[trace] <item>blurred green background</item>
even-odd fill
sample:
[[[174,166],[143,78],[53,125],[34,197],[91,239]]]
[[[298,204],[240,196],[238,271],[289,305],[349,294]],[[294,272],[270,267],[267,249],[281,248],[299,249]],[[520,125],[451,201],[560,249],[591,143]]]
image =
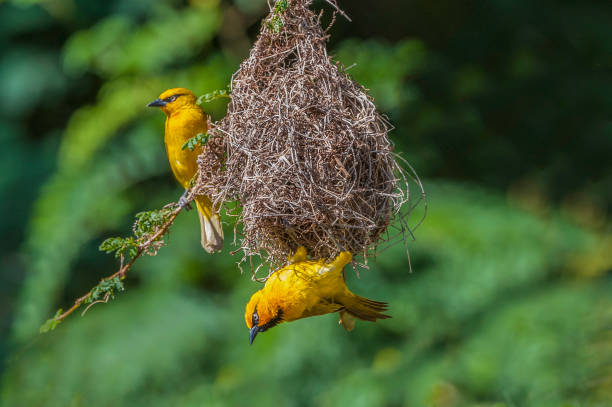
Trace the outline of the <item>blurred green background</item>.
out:
[[[610,216],[612,183],[612,8],[603,1],[455,0],[347,0],[340,2],[354,23],[339,18],[331,31],[330,52],[366,87],[397,128],[390,137],[423,179],[429,201],[429,215],[409,245],[414,273],[409,273],[407,257],[402,245],[389,248],[360,278],[349,272],[348,284],[356,293],[390,303],[392,318],[375,324],[362,322],[350,334],[338,327],[336,314],[302,320],[267,331],[250,347],[243,317],[245,301],[260,286],[238,270],[229,237],[223,255],[209,256],[200,247],[196,213],[182,214],[174,225],[168,246],[156,257],[140,260],[126,281],[127,290],[110,304],[93,307],[83,319],[76,314],[48,335],[37,334],[42,322],[118,268],[115,259],[96,250],[105,237],[129,234],[134,212],[158,208],[182,195],[169,170],[162,143],[163,115],[144,106],[166,88],[185,85],[200,95],[224,87],[248,51],[267,9],[265,0],[8,0],[0,1],[0,194],[2,244],[0,256],[0,404],[8,406],[476,406],[612,406],[612,245]],[[216,120],[224,115],[224,103],[205,106]]]

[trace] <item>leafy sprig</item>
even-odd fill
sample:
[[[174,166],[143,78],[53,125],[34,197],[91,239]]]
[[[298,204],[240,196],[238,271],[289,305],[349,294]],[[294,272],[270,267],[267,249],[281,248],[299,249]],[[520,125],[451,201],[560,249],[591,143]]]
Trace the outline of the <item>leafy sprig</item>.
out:
[[[288,9],[289,5],[289,0],[277,0],[274,9],[273,17],[266,23],[266,27],[274,33],[279,34],[283,27],[284,27],[284,23],[282,19],[281,15],[284,11]]]
[[[61,321],[59,318],[64,310],[60,308],[53,317],[47,320],[40,328],[40,333],[45,333],[54,330],[55,328]]]
[[[135,216],[136,220],[133,226],[133,232],[138,241],[145,239],[161,227],[169,220],[173,213],[172,205],[169,207],[167,206],[159,210],[138,212]]]
[[[164,244],[164,237],[177,216],[186,207],[172,203],[159,210],[141,212],[135,215],[136,220],[133,226],[134,236],[126,237],[115,237],[107,239],[100,245],[99,249],[107,253],[113,253],[121,262],[119,270],[110,276],[103,279],[86,294],[76,300],[72,306],[66,311],[59,309],[52,318],[48,319],[39,329],[42,334],[53,330],[68,316],[84,304],[88,304],[83,314],[92,306],[98,303],[106,303],[115,297],[117,293],[126,290],[122,281],[137,259],[144,254],[154,256]],[[187,204],[196,195],[191,191],[186,198]],[[124,261],[129,258],[128,263]]]
[[[278,14],[283,12],[287,10],[289,6],[289,0],[278,0],[275,5],[274,10],[275,14]]]
[[[134,236],[126,237],[112,237],[107,239],[99,246],[99,250],[109,254],[114,253],[116,258],[120,258],[127,257],[132,258],[136,256],[140,247],[156,230],[164,225],[172,215],[172,208],[166,207],[159,210],[140,212],[135,215],[135,222],[133,226],[133,230]],[[161,236],[153,242],[151,242],[153,246],[161,240],[163,236]]]
[[[109,254],[114,252],[116,258],[127,255],[130,257],[134,257],[137,252],[137,245],[135,239],[132,237],[125,238],[117,237],[107,238],[99,247],[99,250]]]
[[[192,151],[198,146],[203,146],[207,144],[210,136],[206,133],[198,133],[197,135],[189,139],[183,144],[182,149],[183,150],[188,149]]]
[[[88,297],[85,301],[85,303],[92,303],[106,297],[111,297],[109,298],[114,299],[116,292],[123,291],[125,290],[124,284],[119,277],[113,277],[115,278],[102,280],[98,285],[93,288]]]
[[[230,91],[226,89],[221,89],[223,90],[215,90],[206,94],[199,96],[196,102],[199,105],[206,104],[204,103],[209,103],[217,99],[230,98]]]

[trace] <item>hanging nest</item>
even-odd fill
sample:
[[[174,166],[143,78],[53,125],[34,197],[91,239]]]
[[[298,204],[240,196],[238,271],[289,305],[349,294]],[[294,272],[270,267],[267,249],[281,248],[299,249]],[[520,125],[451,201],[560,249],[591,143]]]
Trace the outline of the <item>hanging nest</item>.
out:
[[[392,144],[387,136],[392,126],[376,110],[376,106],[363,87],[349,78],[340,65],[332,62],[326,51],[327,34],[320,25],[321,14],[315,15],[309,8],[313,0],[278,0],[263,23],[260,34],[248,57],[234,75],[231,84],[231,99],[226,117],[212,127],[209,144],[213,147],[199,157],[200,175],[197,187],[217,204],[238,200],[243,208],[236,215],[243,228],[239,244],[245,256],[260,255],[272,266],[284,265],[288,256],[302,244],[314,258],[334,258],[341,250],[365,257],[374,255],[378,244],[394,237],[385,232],[392,221],[399,218],[395,223],[401,240],[408,231],[400,207],[409,201],[408,176],[396,160]],[[225,154],[224,169],[218,165],[219,157]]]

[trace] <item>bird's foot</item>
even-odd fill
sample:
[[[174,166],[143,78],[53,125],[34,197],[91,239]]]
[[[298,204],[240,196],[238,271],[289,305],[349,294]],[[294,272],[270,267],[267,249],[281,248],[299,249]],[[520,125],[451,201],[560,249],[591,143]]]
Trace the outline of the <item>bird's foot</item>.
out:
[[[343,310],[339,312],[340,317],[339,320],[339,324],[347,331],[351,331],[354,329],[355,323],[355,317]]]
[[[340,253],[332,262],[328,263],[321,267],[319,271],[319,275],[320,275],[326,272],[332,272],[338,270],[343,270],[346,265],[352,261],[352,256],[350,252],[346,251]]]
[[[184,209],[187,211],[191,210],[192,208],[188,200],[187,199],[188,193],[187,189],[185,192],[180,198],[178,202],[179,207]]]
[[[305,261],[307,258],[307,251],[305,247],[303,246],[299,246],[294,254],[288,258],[289,264],[293,264],[299,262]]]

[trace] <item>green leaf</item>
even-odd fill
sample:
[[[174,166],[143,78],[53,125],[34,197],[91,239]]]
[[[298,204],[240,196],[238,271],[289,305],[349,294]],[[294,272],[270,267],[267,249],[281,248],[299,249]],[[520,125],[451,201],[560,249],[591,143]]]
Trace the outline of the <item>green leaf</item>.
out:
[[[111,237],[113,238],[108,238],[101,243],[99,247],[99,251],[103,251],[106,253],[110,253],[114,252],[122,247],[125,239],[118,237]]]
[[[109,293],[110,298],[114,299],[117,292],[126,290],[120,278],[119,277],[115,277],[111,279],[106,279],[100,282],[97,286],[93,288],[85,303],[90,303],[104,298]]]
[[[164,208],[159,210],[139,212],[135,215],[136,219],[133,230],[137,238],[140,238],[144,236],[155,232],[157,228],[163,226],[168,221],[172,214],[172,209],[168,208]]]
[[[283,27],[284,27],[284,23],[280,15],[282,13],[289,7],[289,0],[278,0],[275,5],[273,17],[266,23],[266,27],[274,33],[279,34]]]
[[[56,311],[56,312],[54,316],[46,321],[45,322],[40,328],[40,333],[46,333],[50,331],[54,330],[57,325],[62,322],[62,321],[58,319],[61,314],[63,313],[63,309],[61,308]]]
[[[187,147],[190,151],[193,151],[199,144],[199,146],[203,146],[207,144],[208,143],[209,135],[206,133],[198,133],[197,135],[193,137],[188,140],[183,144],[182,148],[184,151]]]
[[[267,28],[269,29],[273,32],[277,34],[281,31],[284,26],[284,24],[281,18],[277,16],[271,19],[267,24]]]
[[[117,237],[113,237],[107,239],[100,244],[99,250],[104,252],[108,254],[115,252],[115,257],[119,257],[127,252],[131,256],[133,257],[137,251],[138,246],[135,240],[131,237],[125,238]]]
[[[275,5],[275,14],[277,14],[286,11],[289,6],[289,1],[287,0],[278,0]]]
[[[196,102],[199,105],[211,102],[217,99],[226,98],[230,98],[229,94],[231,93],[227,90],[215,90],[215,91],[205,94],[199,97],[198,98]]]
[[[116,237],[108,238],[100,244],[99,250],[108,253],[115,253],[116,258],[125,255],[134,258],[138,253],[140,246],[146,241],[161,227],[166,224],[172,215],[172,209],[168,208],[164,208],[159,210],[139,212],[135,216],[136,220],[133,227],[133,232],[136,237]],[[101,292],[97,291],[98,288],[104,289],[104,282],[93,291],[90,300],[95,300],[99,298]],[[156,240],[162,239],[161,236]]]

